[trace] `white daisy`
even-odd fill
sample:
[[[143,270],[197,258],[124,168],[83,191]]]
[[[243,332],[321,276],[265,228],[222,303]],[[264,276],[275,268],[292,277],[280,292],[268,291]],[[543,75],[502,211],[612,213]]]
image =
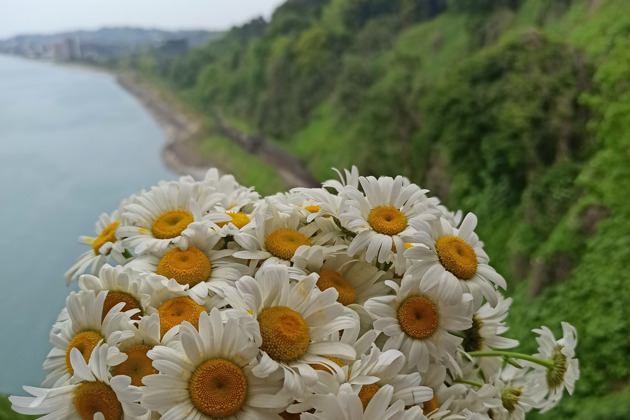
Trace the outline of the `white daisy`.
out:
[[[67,385],[48,389],[31,387],[23,388],[34,397],[23,397],[13,396],[9,397],[13,410],[21,414],[36,415],[48,414],[42,418],[73,420],[96,419],[148,420],[149,412],[139,404],[141,393],[137,387],[130,385],[129,376],[110,376],[107,361],[109,349],[106,344],[98,344],[92,352],[87,363],[79,349],[73,348],[70,353],[70,361],[74,374]]]
[[[420,386],[421,378],[419,372],[404,373],[404,368],[406,364],[405,356],[400,351],[392,349],[382,352],[374,345],[370,352],[361,356],[349,369],[350,375],[347,382],[351,384],[355,390],[359,391],[359,396],[365,408],[371,399],[379,389],[386,385],[393,386],[392,402],[402,400],[406,406],[421,404],[433,398],[433,390],[425,386]]]
[[[80,256],[76,262],[65,274],[66,285],[77,279],[79,275],[85,273],[88,269],[91,274],[97,273],[100,268],[111,260],[119,264],[125,264],[127,261],[127,257],[131,258],[131,255],[126,253],[121,241],[117,239],[116,232],[122,221],[121,208],[128,203],[126,199],[119,208],[110,215],[103,212],[96,223],[96,237],[80,236],[78,243],[92,247],[91,249]]]
[[[340,219],[347,222],[349,229],[357,234],[349,245],[348,254],[354,255],[366,249],[365,257],[367,262],[371,262],[377,257],[379,263],[385,262],[392,252],[392,246],[403,251],[405,242],[415,242],[414,237],[418,234],[418,229],[424,229],[424,222],[436,218],[435,214],[429,210],[425,194],[426,190],[422,190],[414,184],[405,185],[402,177],[391,178],[386,176],[378,179],[372,177],[360,177],[359,181],[365,192],[365,196],[357,189],[347,186],[343,193],[345,198],[344,207],[340,212]]]
[[[115,305],[103,316],[103,310],[106,298],[108,292],[104,291],[98,293],[90,292],[71,293],[66,301],[69,319],[59,329],[59,333],[51,333],[50,339],[53,346],[42,366],[48,373],[42,385],[46,387],[55,387],[67,383],[73,373],[70,361],[70,353],[73,348],[78,348],[84,356],[85,360],[89,360],[89,356],[98,343],[103,341],[108,345],[109,353],[108,364],[113,365],[118,363],[126,357],[120,354],[116,347],[119,343],[133,335],[131,320],[127,314],[121,311],[124,305],[122,302]]]
[[[498,302],[498,294],[496,287],[506,288],[505,280],[488,264],[489,260],[474,230],[478,220],[474,214],[468,213],[458,230],[445,220],[441,218],[430,224],[431,230],[420,235],[419,243],[425,246],[415,246],[405,251],[405,257],[416,261],[407,271],[420,279],[422,275],[423,288],[435,291],[441,299],[453,303],[458,301],[462,293],[470,293],[473,297],[473,305],[476,310],[482,305],[484,296],[493,308]]]
[[[430,360],[440,361],[449,355],[453,356],[463,339],[453,335],[449,332],[462,331],[471,327],[471,315],[470,301],[472,297],[467,294],[462,295],[460,302],[456,304],[449,304],[440,300],[433,292],[422,289],[419,282],[410,275],[406,275],[402,280],[400,286],[392,281],[386,281],[387,285],[395,291],[396,295],[373,298],[365,302],[365,308],[372,316],[374,320],[374,328],[389,337],[382,350],[399,349],[407,356],[408,365],[417,367],[421,373],[427,370]]]
[[[507,316],[512,301],[511,297],[506,299],[499,295],[498,303],[494,308],[488,303],[484,304],[472,317],[472,327],[463,332],[464,338],[462,345],[464,352],[479,351],[492,351],[492,349],[507,349],[516,347],[519,343],[518,340],[502,337],[501,335],[509,330],[504,321]],[[503,362],[502,358],[494,357],[483,357],[475,359],[475,361],[481,369],[486,377],[490,377],[500,370]]]
[[[187,241],[187,247],[170,246],[163,252],[138,256],[129,266],[141,271],[158,274],[153,276],[152,281],[174,279],[197,304],[203,304],[209,294],[221,293],[222,289],[230,286],[243,275],[249,273],[251,269],[230,256],[235,252],[231,250],[215,250],[214,246],[219,239],[219,235],[207,235],[208,230],[197,224],[194,228],[189,228],[190,236]]]
[[[117,237],[123,238],[122,244],[136,254],[153,253],[163,252],[170,244],[181,244],[185,245],[186,239],[182,234],[189,224],[200,220],[208,209],[200,206],[200,202],[206,206],[210,206],[221,198],[220,194],[211,194],[209,190],[204,189],[197,183],[181,182],[170,182],[157,185],[149,191],[138,194],[132,201],[123,208],[123,224],[117,229]]]
[[[174,343],[178,329],[171,329],[162,337],[160,325],[160,318],[158,312],[151,315],[142,317],[137,324],[133,331],[134,336],[122,342],[118,347],[128,357],[125,361],[113,367],[112,370],[114,375],[125,375],[131,377],[131,384],[135,386],[144,386],[142,379],[148,375],[157,374],[158,372],[152,364],[152,360],[148,357],[147,353],[156,346],[165,346]]]
[[[310,240],[302,231],[304,226],[301,215],[295,210],[290,216],[281,214],[266,200],[265,204],[256,212],[253,225],[243,230],[243,234],[234,238],[244,249],[233,254],[235,257],[243,259],[272,259],[276,262],[283,262],[287,264],[301,247],[310,247],[312,244]]]
[[[344,254],[339,254],[331,256],[324,261],[322,251],[313,256],[307,261],[303,260],[297,261],[294,268],[302,268],[304,274],[317,273],[319,277],[317,284],[320,291],[332,287],[339,293],[338,301],[344,305],[356,310],[362,307],[365,301],[370,298],[389,294],[392,290],[385,285],[385,280],[391,279],[391,273],[380,270],[373,265],[361,261]]]
[[[344,169],[343,175],[339,169],[333,168],[334,171],[339,175],[340,181],[334,180],[327,180],[322,183],[323,187],[327,188],[331,188],[337,191],[338,194],[344,190],[346,186],[350,186],[358,189],[359,185],[359,172],[357,167],[353,165],[350,171]]]
[[[202,313],[198,322],[198,330],[189,323],[183,323],[180,329],[181,352],[174,348],[159,346],[151,350],[148,354],[159,374],[147,376],[142,380],[146,386],[143,390],[143,405],[160,413],[162,420],[212,419],[219,418],[244,419],[269,419],[278,418],[276,414],[283,410],[290,401],[276,393],[281,389],[281,375],[271,376],[261,379],[252,374],[251,362],[255,359],[258,353],[258,346],[248,338],[236,319],[230,319],[224,324],[219,310],[213,309],[210,314]]]
[[[488,413],[489,410],[502,407],[501,392],[501,387],[494,384],[490,384],[484,383],[481,387],[473,386],[469,386],[465,395],[454,401],[453,408],[454,412],[459,413],[468,410],[477,413]]]
[[[440,364],[431,364],[426,372],[422,373],[422,380],[421,384],[430,388],[433,390],[433,398],[423,403],[423,412],[430,420],[441,420],[460,419],[460,417],[451,413],[451,406],[454,400],[461,397],[466,393],[467,389],[465,385],[457,383],[447,385],[446,378],[447,371],[445,366]]]
[[[208,295],[201,303],[197,303],[187,292],[187,286],[182,286],[173,279],[168,280],[162,276],[154,275],[152,282],[154,285],[154,291],[152,295],[151,304],[147,311],[150,316],[155,313],[159,314],[160,328],[160,335],[165,339],[167,334],[176,335],[181,324],[186,321],[197,327],[200,314],[209,311],[214,308],[222,308],[225,304],[224,300],[221,296],[217,295],[212,296]]]
[[[284,383],[283,392],[287,395],[297,398],[304,394],[305,386],[314,384],[318,376],[310,364],[329,364],[330,360],[321,356],[328,356],[347,359],[354,359],[356,354],[352,346],[344,343],[326,341],[329,336],[342,330],[356,326],[356,320],[350,315],[345,313],[344,306],[336,302],[337,294],[333,289],[322,292],[316,287],[317,275],[308,276],[296,283],[290,283],[287,266],[277,264],[270,264],[260,268],[255,279],[247,276],[238,281],[233,291],[226,291],[226,301],[238,311],[227,314],[256,319],[260,328],[252,334],[254,339],[261,344],[261,354],[259,364],[254,369],[254,373],[261,377],[282,368],[284,374]]]
[[[213,201],[204,207],[208,208],[217,207],[234,212],[251,211],[254,204],[260,200],[259,194],[254,191],[253,187],[245,187],[238,183],[233,175],[220,175],[216,168],[209,169],[201,183],[205,187],[209,187],[213,192],[223,195],[219,201]]]
[[[300,419],[307,420],[372,420],[376,419],[381,420],[426,420],[421,408],[417,406],[406,409],[402,400],[399,400],[392,404],[393,387],[387,384],[377,391],[364,410],[360,397],[352,388],[350,384],[341,385],[337,394],[331,394],[319,396],[313,398],[313,404],[316,409],[316,413],[303,413]]]
[[[524,420],[526,413],[533,408],[538,407],[546,392],[545,386],[543,386],[536,381],[534,372],[526,369],[518,369],[511,365],[507,365],[494,380],[494,385],[500,387],[500,392],[502,405],[500,407],[491,409],[492,418],[499,420]]]
[[[533,332],[540,335],[535,339],[538,343],[538,353],[532,356],[551,362],[551,366],[547,367],[536,364],[531,364],[537,374],[538,381],[548,391],[545,400],[536,408],[541,408],[541,412],[545,412],[554,407],[562,397],[563,391],[565,387],[569,394],[573,393],[575,383],[579,378],[579,366],[578,359],[575,358],[575,350],[577,343],[577,333],[575,328],[566,322],[561,322],[563,333],[562,338],[556,340],[552,332],[547,327],[543,326],[539,329],[534,329]]]
[[[119,266],[113,267],[106,264],[99,271],[98,276],[90,275],[85,275],[81,276],[78,283],[81,290],[86,291],[93,291],[97,293],[104,291],[108,291],[103,308],[103,313],[106,314],[112,307],[121,302],[125,303],[122,311],[137,310],[136,313],[130,315],[132,320],[139,320],[141,316],[145,313],[150,303],[152,288],[150,287],[148,278],[145,274],[132,269],[130,266]]]

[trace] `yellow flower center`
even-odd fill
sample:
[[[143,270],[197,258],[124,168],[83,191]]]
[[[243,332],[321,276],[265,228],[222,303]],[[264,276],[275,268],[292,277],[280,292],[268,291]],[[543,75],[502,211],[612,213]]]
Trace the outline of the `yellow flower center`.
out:
[[[556,345],[553,350],[550,360],[553,364],[552,368],[547,368],[546,376],[547,384],[550,389],[556,389],[563,385],[565,376],[567,369],[567,356],[562,353],[563,346],[559,345]]]
[[[317,205],[308,205],[303,208],[311,213],[316,213],[320,211],[321,210],[321,206]]]
[[[423,296],[412,296],[403,300],[397,312],[397,317],[402,330],[408,335],[417,339],[422,339],[431,336],[437,328],[439,317],[436,306],[427,298]]]
[[[507,388],[500,391],[502,404],[503,406],[510,414],[513,413],[519,403],[520,399],[522,395],[522,387],[510,387],[512,388]]]
[[[306,353],[310,340],[310,336],[308,324],[300,314],[285,306],[276,306],[264,309],[259,313],[258,318],[262,340],[261,350],[265,351],[273,360],[287,361],[294,360]]]
[[[115,234],[118,227],[121,223],[120,221],[116,221],[107,226],[99,235],[92,244],[95,255],[100,255],[99,249],[106,243],[111,242],[116,242],[116,238]]]
[[[401,211],[391,206],[380,206],[382,207],[377,207],[371,210],[368,218],[368,222],[375,231],[379,233],[392,236],[402,232],[407,226],[407,218]]]
[[[140,312],[135,314],[130,318],[133,320],[139,320],[142,314],[142,309],[140,303],[131,295],[125,292],[113,291],[108,291],[106,298],[103,305],[102,320],[103,320],[109,311],[117,304],[121,302],[126,302],[122,310],[123,311],[127,311],[133,309],[140,309]]]
[[[147,352],[153,348],[151,346],[143,345],[135,345],[124,351],[128,357],[124,362],[114,367],[113,370],[114,376],[121,375],[125,375],[131,377],[131,385],[138,386],[143,386],[142,379],[145,376],[159,373],[158,370],[153,367],[151,359],[147,356]]]
[[[234,224],[238,229],[242,229],[245,226],[250,223],[251,219],[246,214],[239,212],[226,212],[227,215],[231,216],[231,221],[221,222],[217,223],[218,227],[222,227],[230,223]]]
[[[92,420],[94,415],[99,412],[103,414],[105,420],[121,420],[123,417],[123,409],[121,404],[112,388],[103,382],[94,381],[92,382],[83,382],[78,385],[74,394],[73,402],[77,413],[82,420]]]
[[[370,401],[378,391],[381,387],[376,384],[370,384],[366,385],[363,385],[360,390],[358,396],[361,401],[363,406],[363,410],[365,410]]]
[[[188,225],[194,221],[193,215],[184,210],[174,210],[170,211],[167,211],[156,218],[153,224],[152,229],[153,236],[158,239],[168,239],[177,237],[185,230]]]
[[[466,280],[471,278],[476,274],[477,270],[478,262],[476,254],[473,248],[461,238],[454,236],[443,236],[436,243],[436,250],[440,261],[444,268],[460,279]]]
[[[344,278],[340,272],[329,270],[322,270],[319,274],[319,279],[316,284],[319,289],[323,291],[331,287],[338,291],[338,296],[337,301],[345,306],[356,302],[357,295],[354,287]]]
[[[71,375],[75,374],[70,361],[71,348],[77,348],[81,352],[85,361],[88,362],[91,354],[93,350],[100,341],[105,339],[97,332],[89,330],[77,334],[70,342],[66,351],[65,362],[67,369]]]
[[[208,258],[203,252],[196,248],[192,247],[188,247],[188,249],[184,251],[178,248],[171,249],[160,259],[157,269],[157,274],[174,279],[181,285],[188,285],[192,287],[208,279],[211,273],[211,264]]]
[[[425,416],[426,416],[436,410],[439,409],[440,405],[438,400],[437,399],[434,394],[431,400],[423,402],[423,412]]]
[[[222,359],[212,359],[199,366],[192,375],[189,386],[190,393],[193,404],[203,413],[214,418],[221,418],[230,416],[237,412],[243,404],[247,396],[247,380],[241,368],[232,362]]]
[[[189,296],[183,296],[168,300],[159,306],[158,310],[160,318],[160,328],[162,336],[173,327],[179,325],[184,321],[188,321],[190,323],[196,328],[198,328],[199,316],[202,312],[206,311],[205,307],[196,303]]]
[[[286,260],[290,260],[298,248],[303,245],[311,246],[311,243],[306,236],[296,231],[289,229],[282,229],[271,232],[266,241],[266,248],[275,256]]]

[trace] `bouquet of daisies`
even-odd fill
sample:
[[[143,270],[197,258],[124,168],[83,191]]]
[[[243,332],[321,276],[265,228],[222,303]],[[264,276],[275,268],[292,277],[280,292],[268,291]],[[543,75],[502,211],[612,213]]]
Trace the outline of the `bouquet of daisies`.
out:
[[[96,237],[79,238],[89,249],[65,275],[68,282],[78,281],[79,293],[71,293],[49,336],[53,347],[43,365],[47,375],[41,388],[24,387],[31,397],[10,396],[14,411],[57,419],[365,419],[522,419],[530,409],[550,410],[561,398],[565,389],[571,394],[580,371],[575,356],[576,330],[565,322],[558,340],[547,327],[535,330],[539,353],[532,355],[508,351],[519,342],[502,336],[511,300],[500,294],[506,282],[492,267],[475,230],[477,220],[473,214],[452,213],[426,191],[403,177],[362,177],[355,168],[339,172],[340,180],[329,180],[317,189],[298,188],[266,198],[211,169],[201,182],[186,176],[175,182],[162,182],[123,201],[118,210],[101,216],[96,225]]]

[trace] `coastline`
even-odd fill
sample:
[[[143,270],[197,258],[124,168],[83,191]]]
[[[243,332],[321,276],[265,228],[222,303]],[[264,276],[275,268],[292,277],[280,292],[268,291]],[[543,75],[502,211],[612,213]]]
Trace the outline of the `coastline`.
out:
[[[203,122],[190,112],[186,112],[170,98],[166,98],[164,94],[153,86],[138,80],[129,74],[115,73],[113,75],[118,84],[130,94],[137,99],[163,130],[166,136],[166,142],[162,150],[162,159],[167,168],[180,175],[190,175],[197,179],[203,178],[208,169],[213,167],[212,163],[199,157],[194,151],[196,142],[203,133]]]
[[[204,177],[208,169],[215,167],[221,172],[230,172],[236,175],[239,171],[231,164],[223,162],[221,155],[214,162],[212,157],[199,152],[202,142],[210,136],[207,123],[204,117],[167,89],[154,82],[145,80],[131,72],[124,72],[78,62],[60,62],[46,61],[17,56],[12,56],[30,61],[45,62],[52,65],[97,74],[113,79],[117,84],[138,101],[165,133],[165,141],[161,151],[161,158],[165,167],[179,175],[189,175],[198,180]],[[249,135],[228,124],[218,109],[212,119],[217,134],[252,158],[257,159],[284,184],[283,188],[306,187],[317,187],[321,185],[319,181],[309,173],[303,160],[288,153],[266,139],[258,136]],[[242,172],[248,172],[249,184],[256,183],[255,179],[260,179],[255,165]]]

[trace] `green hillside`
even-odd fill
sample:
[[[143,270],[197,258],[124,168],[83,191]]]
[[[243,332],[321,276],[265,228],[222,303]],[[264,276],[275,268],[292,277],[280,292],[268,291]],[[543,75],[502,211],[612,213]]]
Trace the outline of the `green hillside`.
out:
[[[530,329],[546,324],[558,333],[561,319],[572,323],[578,329],[581,375],[574,398],[566,398],[546,416],[533,415],[527,418],[582,419],[626,419],[630,417],[630,291],[625,265],[630,259],[630,24],[630,1],[607,0],[289,0],[275,12],[270,23],[258,20],[229,32],[225,37],[174,61],[149,53],[126,60],[126,65],[160,78],[208,117],[219,110],[241,129],[266,136],[307,161],[310,171],[321,179],[333,177],[330,167],[358,166],[362,174],[402,174],[434,192],[451,207],[475,212],[479,218],[478,232],[495,267],[507,278],[515,302],[510,319],[511,332],[530,352],[536,349]]]

